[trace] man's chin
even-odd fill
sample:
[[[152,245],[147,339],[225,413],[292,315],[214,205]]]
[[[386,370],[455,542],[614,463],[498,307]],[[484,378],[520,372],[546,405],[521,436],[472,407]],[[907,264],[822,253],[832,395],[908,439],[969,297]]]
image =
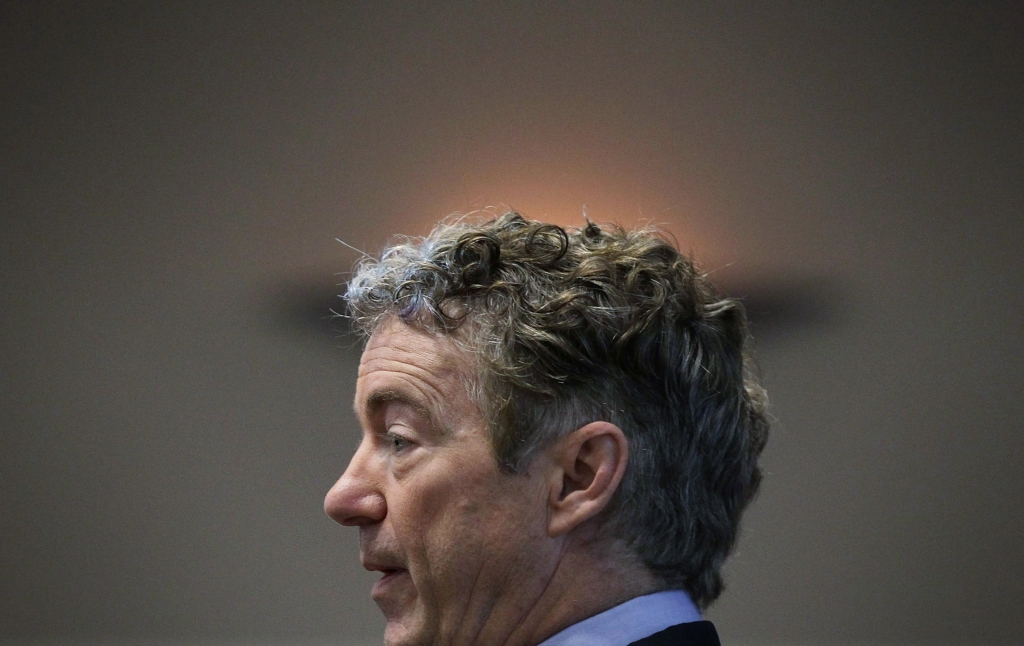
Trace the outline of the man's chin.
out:
[[[400,620],[396,619],[388,619],[384,633],[384,642],[386,646],[424,646],[429,643],[423,634],[422,630],[407,625]]]
[[[424,638],[423,621],[417,610],[417,593],[408,570],[398,570],[384,575],[374,586],[371,592],[371,597],[380,609],[386,620],[385,639],[386,646],[410,646],[428,643]]]

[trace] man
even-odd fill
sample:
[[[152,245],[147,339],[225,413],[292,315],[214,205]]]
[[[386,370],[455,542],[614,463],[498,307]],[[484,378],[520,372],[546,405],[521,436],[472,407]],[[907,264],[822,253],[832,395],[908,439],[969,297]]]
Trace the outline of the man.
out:
[[[736,538],[740,515],[759,487],[757,460],[767,436],[763,391],[749,378],[744,352],[747,333],[742,309],[736,302],[717,296],[702,274],[656,231],[586,227],[567,230],[508,213],[492,220],[441,223],[426,239],[402,241],[359,267],[345,294],[354,323],[369,337],[360,364],[354,407],[363,431],[361,446],[324,502],[328,515],[341,524],[359,527],[363,567],[383,574],[370,593],[386,617],[386,644],[609,646],[719,643],[714,628],[699,615],[722,591],[720,569]]]

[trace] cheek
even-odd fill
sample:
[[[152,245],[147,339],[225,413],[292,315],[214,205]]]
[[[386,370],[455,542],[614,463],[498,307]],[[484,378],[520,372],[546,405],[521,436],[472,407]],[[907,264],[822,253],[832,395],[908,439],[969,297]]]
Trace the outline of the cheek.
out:
[[[504,542],[510,540],[507,531],[508,501],[502,499],[494,489],[493,478],[482,478],[463,469],[464,478],[457,482],[447,480],[438,486],[421,488],[415,499],[411,500],[405,533],[409,548],[417,553],[416,557],[423,561],[426,570],[445,579],[458,579],[463,572],[467,578],[475,576],[481,561],[494,555]]]
[[[404,495],[389,504],[390,520],[411,558],[441,559],[450,553],[471,550],[473,539],[485,533],[492,521],[493,505],[489,504],[490,488],[486,480],[470,473],[464,479],[454,480],[448,473],[467,473],[466,469],[452,466],[439,473],[423,472],[403,484]],[[431,570],[443,564],[430,562]]]
[[[405,552],[419,592],[426,602],[448,600],[488,579],[483,588],[497,585],[489,580],[506,578],[509,570],[522,565],[523,554],[543,533],[544,498],[535,479],[499,474],[496,466],[480,467],[491,456],[485,454],[462,456],[458,459],[436,460],[403,482],[401,488],[405,495],[390,506],[391,521]]]
[[[446,500],[438,501],[441,510],[430,530],[429,535],[436,557],[442,557],[448,568],[456,568],[466,571],[467,576],[486,578],[490,574],[506,570],[521,558],[521,553],[536,543],[542,532],[543,509],[535,502],[536,494],[523,487],[497,487],[490,483],[479,483],[478,490],[453,492]]]

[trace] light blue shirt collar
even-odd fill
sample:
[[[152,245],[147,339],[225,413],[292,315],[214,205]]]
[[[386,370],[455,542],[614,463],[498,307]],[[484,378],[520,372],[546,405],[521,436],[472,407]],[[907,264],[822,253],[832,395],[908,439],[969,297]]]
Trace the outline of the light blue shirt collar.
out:
[[[635,598],[571,626],[542,642],[539,646],[624,646],[678,624],[702,620],[699,610],[683,590],[669,590]]]

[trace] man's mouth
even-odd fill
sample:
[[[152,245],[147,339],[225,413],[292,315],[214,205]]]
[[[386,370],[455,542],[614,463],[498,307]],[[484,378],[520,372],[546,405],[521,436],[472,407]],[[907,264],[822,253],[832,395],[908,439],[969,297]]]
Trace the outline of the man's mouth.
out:
[[[371,598],[375,599],[387,595],[389,591],[396,586],[401,584],[406,575],[408,575],[408,570],[401,568],[382,568],[378,570],[384,575],[374,585],[371,591]]]

